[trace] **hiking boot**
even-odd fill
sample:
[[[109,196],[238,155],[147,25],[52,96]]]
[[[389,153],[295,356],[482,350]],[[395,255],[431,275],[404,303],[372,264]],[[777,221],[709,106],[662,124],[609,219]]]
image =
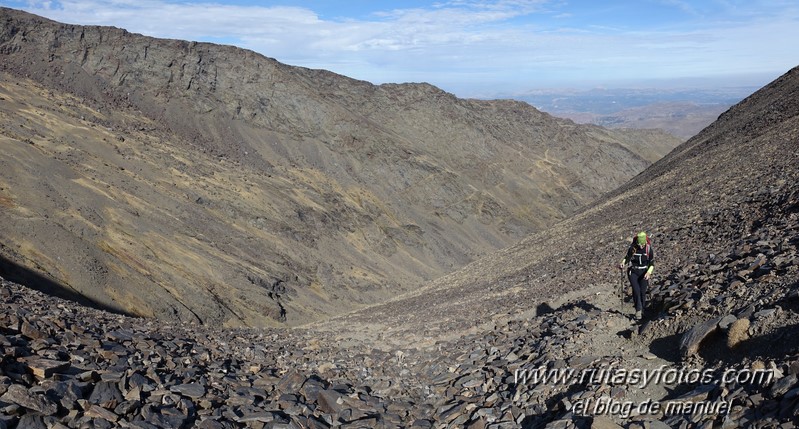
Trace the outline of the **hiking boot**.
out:
[[[642,318],[642,311],[639,310],[635,312],[635,319],[637,320],[641,320]]]

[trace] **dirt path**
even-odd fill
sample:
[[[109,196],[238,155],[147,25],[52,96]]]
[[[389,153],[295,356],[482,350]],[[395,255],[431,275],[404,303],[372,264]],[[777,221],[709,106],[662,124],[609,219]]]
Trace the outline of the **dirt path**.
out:
[[[545,304],[555,309],[555,316],[564,308],[569,308],[578,303],[584,307],[601,310],[592,319],[597,327],[588,333],[574,333],[568,348],[557,357],[567,360],[583,357],[609,358],[619,363],[608,370],[638,371],[644,374],[651,374],[675,367],[675,363],[654,354],[650,349],[650,344],[637,335],[639,324],[633,322],[633,308],[628,299],[621,308],[617,291],[619,284],[600,283],[594,286],[565,294]],[[392,352],[403,349],[413,349],[424,350],[436,344],[455,343],[458,339],[471,335],[489,335],[496,326],[506,326],[515,321],[527,321],[534,325],[542,320],[536,313],[537,309],[534,304],[529,310],[515,314],[498,316],[466,331],[439,332],[436,336],[424,336],[424,326],[416,326],[413,330],[406,326],[396,335],[392,335],[392,327],[384,324],[349,323],[345,317],[311,325],[306,328],[320,337],[332,339],[335,346],[343,349],[355,347],[365,349],[374,348]],[[629,385],[623,400],[638,403],[648,400],[659,400],[668,394],[667,386],[653,382]],[[524,336],[526,332],[519,332],[510,336]],[[570,313],[563,318],[573,317]],[[408,321],[417,320],[409,317]]]

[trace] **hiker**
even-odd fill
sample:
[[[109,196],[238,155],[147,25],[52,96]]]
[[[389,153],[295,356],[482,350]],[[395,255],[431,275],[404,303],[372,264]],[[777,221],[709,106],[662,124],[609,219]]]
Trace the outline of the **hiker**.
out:
[[[619,265],[619,269],[622,271],[629,262],[628,277],[632,288],[634,305],[636,311],[635,316],[639,321],[643,316],[643,312],[646,302],[646,294],[648,287],[648,282],[654,269],[654,252],[646,232],[642,231],[637,234],[633,239],[629,247],[625,256]]]

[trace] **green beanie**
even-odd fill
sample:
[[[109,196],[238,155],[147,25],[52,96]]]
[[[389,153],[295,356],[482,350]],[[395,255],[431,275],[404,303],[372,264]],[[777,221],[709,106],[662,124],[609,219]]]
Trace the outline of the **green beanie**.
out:
[[[637,234],[637,242],[639,246],[644,246],[646,243],[647,238],[647,234],[643,231],[642,231]]]

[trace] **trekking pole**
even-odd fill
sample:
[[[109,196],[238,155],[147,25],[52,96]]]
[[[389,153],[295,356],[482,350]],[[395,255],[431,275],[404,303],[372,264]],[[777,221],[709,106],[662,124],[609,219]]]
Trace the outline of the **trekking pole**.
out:
[[[620,294],[621,307],[620,311],[623,310],[624,304],[624,282],[625,278],[624,273],[624,268],[620,269],[620,286],[619,290]]]

